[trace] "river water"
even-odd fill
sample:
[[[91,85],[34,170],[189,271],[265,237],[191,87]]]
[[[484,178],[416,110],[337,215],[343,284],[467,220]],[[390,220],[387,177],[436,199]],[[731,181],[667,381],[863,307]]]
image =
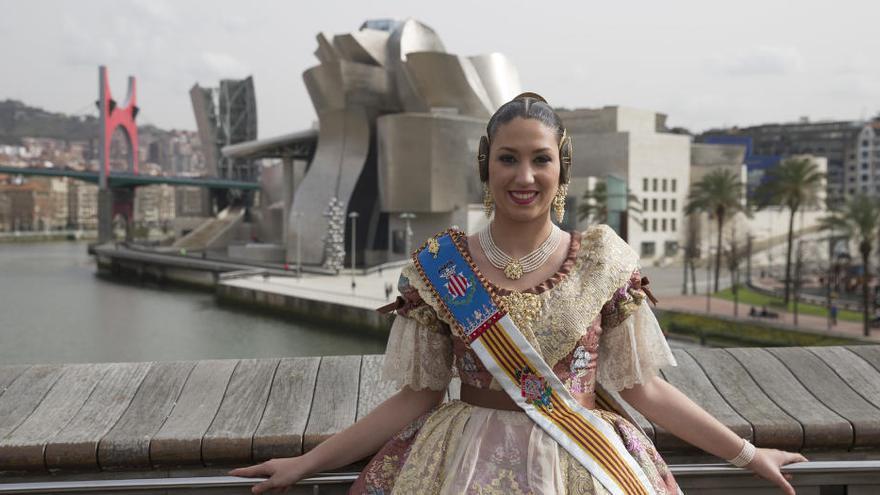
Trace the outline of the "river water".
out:
[[[287,319],[218,306],[211,293],[115,281],[96,276],[94,262],[87,253],[87,244],[79,242],[30,243],[0,243],[0,364],[190,360],[221,358],[254,358],[384,353],[385,342],[379,338]]]

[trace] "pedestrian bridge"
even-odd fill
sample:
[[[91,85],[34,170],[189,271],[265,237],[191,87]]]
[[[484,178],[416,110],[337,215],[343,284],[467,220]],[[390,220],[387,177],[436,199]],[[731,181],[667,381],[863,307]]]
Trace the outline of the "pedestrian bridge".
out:
[[[303,453],[365,415],[394,391],[393,385],[380,379],[381,355],[131,363],[0,365],[0,493],[101,492],[193,493],[186,490],[198,487],[201,493],[246,493],[250,481],[222,476],[228,468]],[[880,494],[880,345],[859,346],[794,348],[674,349],[679,367],[662,370],[663,377],[743,437],[759,446],[801,451],[814,462],[791,467],[799,494]],[[777,494],[768,484],[689,447],[633,411],[633,415],[673,467],[686,494]],[[341,493],[359,468],[352,465],[343,472],[311,478],[298,488],[306,493]],[[453,382],[447,398],[457,398],[457,386]]]
[[[261,186],[256,182],[248,182],[206,177],[157,176],[114,171],[108,175],[108,188],[122,188],[158,184],[167,184],[177,186],[191,186],[218,189],[259,190]],[[45,168],[27,167],[23,168],[0,165],[0,174],[54,177],[66,177],[96,184],[99,184],[99,173],[95,171],[81,171],[63,168]]]

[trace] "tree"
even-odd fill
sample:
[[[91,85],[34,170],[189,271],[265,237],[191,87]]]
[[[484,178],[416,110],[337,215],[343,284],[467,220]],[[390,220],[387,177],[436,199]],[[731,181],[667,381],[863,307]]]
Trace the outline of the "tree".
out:
[[[832,228],[836,231],[842,231],[849,239],[857,241],[863,265],[862,295],[863,311],[863,331],[865,336],[870,336],[870,303],[869,305],[870,256],[880,235],[880,199],[862,194],[850,197],[844,204],[833,211],[831,216],[826,217],[821,220],[822,226],[826,228]]]
[[[740,267],[744,254],[739,247],[736,232],[736,225],[734,221],[733,230],[727,250],[725,254],[727,263],[727,267],[730,273],[732,291],[734,298],[734,317],[738,317],[738,310],[739,298],[738,294],[739,288],[739,279]]]
[[[605,180],[598,180],[593,189],[585,191],[582,197],[582,201],[578,208],[578,219],[591,224],[602,223],[608,223],[609,218],[609,197],[607,188],[607,184]],[[641,213],[638,197],[627,190],[627,212]]]
[[[790,300],[791,288],[791,265],[794,231],[794,219],[796,214],[802,207],[817,206],[820,191],[825,179],[825,174],[819,171],[817,165],[809,159],[803,158],[791,158],[785,160],[776,167],[767,171],[763,181],[754,193],[756,198],[759,210],[772,205],[779,205],[787,207],[790,213],[789,220],[785,275],[784,303],[787,307]]]
[[[683,278],[682,294],[687,295],[688,277],[688,272],[690,269],[691,287],[691,293],[696,295],[696,269],[695,262],[700,256],[700,248],[699,244],[700,232],[700,225],[697,218],[693,215],[688,215],[685,219],[686,236],[684,250]]]
[[[710,219],[715,219],[717,223],[717,244],[714,277],[714,292],[719,291],[719,282],[722,247],[722,234],[725,221],[738,212],[749,213],[743,201],[744,185],[735,172],[725,169],[715,169],[704,176],[698,181],[692,185],[685,211],[688,215],[706,212]]]

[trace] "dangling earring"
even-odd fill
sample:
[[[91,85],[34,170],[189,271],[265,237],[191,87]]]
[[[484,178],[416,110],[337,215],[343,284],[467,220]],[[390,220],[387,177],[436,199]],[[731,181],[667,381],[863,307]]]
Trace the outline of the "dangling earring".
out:
[[[568,190],[568,183],[563,183],[559,185],[557,192],[554,197],[552,204],[558,223],[561,223],[563,220],[565,212],[565,202]]]
[[[494,201],[490,190],[487,183],[483,183],[483,207],[484,213],[487,219],[491,219],[492,214],[494,209]]]

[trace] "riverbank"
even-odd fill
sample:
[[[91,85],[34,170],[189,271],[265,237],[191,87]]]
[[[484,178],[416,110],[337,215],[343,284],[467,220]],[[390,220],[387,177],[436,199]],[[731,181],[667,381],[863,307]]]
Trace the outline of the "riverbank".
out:
[[[0,232],[0,243],[26,243],[49,242],[72,241],[93,241],[97,240],[97,231],[82,231],[74,230],[72,231],[30,231]]]
[[[197,253],[184,254],[144,249],[134,249],[119,245],[103,245],[94,248],[99,270],[112,275],[188,286],[211,291],[218,304],[278,315],[313,324],[339,326],[382,337],[387,336],[392,320],[391,316],[378,314],[375,309],[390,302],[396,295],[399,266],[389,266],[368,271],[358,270],[353,274],[333,275],[315,270],[298,275],[277,265],[256,265],[233,260],[204,257]],[[863,340],[852,322],[841,322],[836,331],[828,332],[804,315],[802,327],[795,327],[783,317],[775,321],[733,317],[732,303],[713,298],[715,312],[704,315],[705,298],[701,296],[674,296],[664,295],[658,309],[690,314],[678,316],[675,324],[668,323],[664,327],[671,337],[705,345],[732,346],[822,345],[858,343]],[[742,308],[740,315],[745,316],[748,310]]]

